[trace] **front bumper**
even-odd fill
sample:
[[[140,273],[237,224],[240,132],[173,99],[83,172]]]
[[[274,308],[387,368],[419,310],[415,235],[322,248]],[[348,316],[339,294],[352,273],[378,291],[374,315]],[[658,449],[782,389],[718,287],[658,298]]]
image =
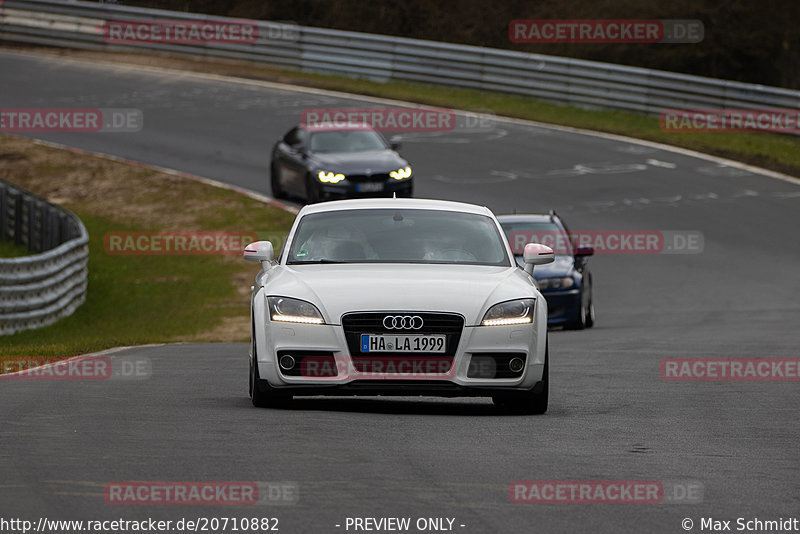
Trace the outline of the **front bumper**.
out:
[[[410,196],[413,190],[413,178],[398,180],[391,179],[384,182],[376,182],[356,183],[345,180],[336,184],[330,184],[320,183],[319,188],[320,194],[320,198],[328,200],[333,199],[365,198],[380,197],[390,197],[396,194],[399,196]],[[373,183],[378,183],[382,185],[380,190],[374,190]]]
[[[574,320],[580,312],[581,302],[581,297],[580,288],[565,290],[543,290],[542,294],[547,302],[549,312],[547,321],[549,326],[559,326]]]
[[[353,358],[348,347],[344,329],[341,325],[309,325],[293,323],[276,323],[262,320],[262,327],[257,329],[256,336],[259,376],[275,388],[288,390],[295,395],[379,395],[490,396],[494,393],[512,390],[531,390],[541,380],[545,362],[546,325],[502,326],[467,326],[463,329],[449,366],[394,365],[395,372],[385,373],[374,367],[362,373],[363,367],[358,365],[358,354]],[[486,357],[494,354],[499,355],[512,354],[525,360],[520,376],[513,378],[473,378],[469,367],[474,357]],[[290,376],[278,366],[278,353],[290,353],[296,356],[326,354],[332,357],[335,376],[322,376],[316,375]],[[392,358],[404,359],[403,354]]]

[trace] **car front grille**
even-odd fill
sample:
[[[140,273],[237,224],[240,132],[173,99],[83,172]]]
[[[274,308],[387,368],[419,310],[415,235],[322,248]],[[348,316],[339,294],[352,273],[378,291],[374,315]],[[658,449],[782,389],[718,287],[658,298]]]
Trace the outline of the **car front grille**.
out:
[[[449,313],[415,312],[388,312],[349,313],[342,317],[342,324],[351,358],[366,358],[370,359],[384,357],[417,359],[421,357],[441,358],[445,357],[451,360],[455,354],[464,326],[464,319],[461,315]],[[360,338],[361,334],[446,334],[445,353],[402,353],[376,352],[362,353],[360,349]],[[415,330],[409,329],[386,329],[383,325],[383,320],[388,315],[419,316],[423,321],[423,327]]]
[[[386,182],[389,178],[388,173],[379,173],[377,174],[359,174],[347,175],[347,180],[353,183],[376,182]]]

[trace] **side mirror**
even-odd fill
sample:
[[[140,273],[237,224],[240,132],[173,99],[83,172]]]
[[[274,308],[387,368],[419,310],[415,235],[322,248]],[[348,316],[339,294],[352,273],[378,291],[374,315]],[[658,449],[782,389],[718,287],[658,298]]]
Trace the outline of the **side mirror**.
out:
[[[390,144],[391,149],[395,151],[399,150],[402,146],[402,145],[400,142],[396,141],[392,141]]]
[[[244,249],[243,256],[245,260],[256,262],[271,262],[274,258],[274,250],[271,242],[267,241],[259,241],[248,244]]]
[[[580,246],[575,249],[574,256],[579,257],[591,256],[594,254],[594,250],[592,246]]]
[[[534,243],[529,243],[525,245],[523,256],[523,260],[525,264],[524,270],[529,274],[532,274],[535,266],[551,263],[554,261],[555,257],[553,249],[545,245]]]

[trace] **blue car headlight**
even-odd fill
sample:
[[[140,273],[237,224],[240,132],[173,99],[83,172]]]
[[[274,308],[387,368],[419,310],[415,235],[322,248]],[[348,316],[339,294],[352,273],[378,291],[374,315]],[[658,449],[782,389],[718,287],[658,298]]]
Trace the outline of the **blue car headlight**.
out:
[[[552,277],[548,278],[537,279],[537,283],[540,289],[540,290],[549,289],[567,289],[575,285],[575,280],[571,277]]]

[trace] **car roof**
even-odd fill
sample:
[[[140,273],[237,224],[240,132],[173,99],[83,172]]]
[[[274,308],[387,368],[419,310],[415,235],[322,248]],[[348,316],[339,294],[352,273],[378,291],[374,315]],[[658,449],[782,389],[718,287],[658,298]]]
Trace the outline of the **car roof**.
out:
[[[422,209],[448,211],[479,214],[493,217],[493,213],[488,208],[473,204],[459,202],[428,199],[410,198],[369,198],[365,199],[357,199],[330,201],[308,205],[302,208],[297,216],[313,213],[357,209]]]
[[[524,214],[502,215],[498,215],[497,218],[500,222],[551,222],[551,214],[547,214]],[[557,215],[553,214],[552,217],[559,219]]]

